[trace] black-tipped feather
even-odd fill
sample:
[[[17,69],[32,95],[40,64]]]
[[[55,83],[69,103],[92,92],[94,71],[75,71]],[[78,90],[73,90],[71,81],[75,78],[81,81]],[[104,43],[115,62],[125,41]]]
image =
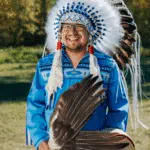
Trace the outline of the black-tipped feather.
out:
[[[74,150],[82,149],[85,150],[118,150],[124,150],[122,149],[127,148],[129,150],[135,150],[134,145],[131,139],[127,136],[122,134],[123,135],[116,133],[111,133],[105,132],[107,133],[95,131],[81,131],[80,133],[72,143],[72,141],[68,143],[64,146],[62,150],[67,150],[68,147],[72,147],[73,149]]]
[[[135,25],[134,19],[128,8],[124,2],[123,0],[108,0],[111,5],[115,7],[115,8],[120,14],[121,20],[121,24],[125,34],[122,40],[124,40],[124,43],[119,45],[120,46],[119,51],[117,46],[116,48],[117,52],[114,56],[114,54],[112,54],[113,57],[116,61],[120,68],[121,69],[126,66],[127,63],[130,63],[131,55],[134,54],[134,50],[132,48],[133,43],[135,42],[134,35],[135,31],[137,28],[136,23]]]

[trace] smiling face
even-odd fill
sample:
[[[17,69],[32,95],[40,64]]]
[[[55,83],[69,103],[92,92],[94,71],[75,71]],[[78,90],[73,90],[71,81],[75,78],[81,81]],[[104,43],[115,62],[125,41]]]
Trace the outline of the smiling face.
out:
[[[62,43],[65,45],[66,49],[74,52],[79,52],[83,50],[86,50],[86,47],[88,43],[89,39],[89,34],[85,26],[80,24],[68,23],[70,24],[66,23],[68,24],[62,24],[61,37]]]

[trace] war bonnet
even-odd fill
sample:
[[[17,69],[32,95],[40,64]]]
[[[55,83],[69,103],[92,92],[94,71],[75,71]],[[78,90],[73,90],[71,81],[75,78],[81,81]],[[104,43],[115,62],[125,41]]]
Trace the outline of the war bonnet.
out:
[[[63,81],[62,67],[61,56],[61,45],[59,42],[59,46],[56,47],[59,37],[59,32],[61,27],[61,23],[76,23],[85,25],[91,36],[91,39],[89,45],[92,45],[99,50],[100,50],[108,54],[112,50],[115,54],[115,48],[120,42],[124,34],[123,35],[123,30],[121,24],[120,16],[118,12],[114,8],[111,4],[104,0],[81,0],[83,1],[75,0],[77,1],[71,0],[59,0],[56,4],[51,10],[48,16],[48,19],[45,27],[47,35],[46,46],[51,52],[55,52],[54,60],[53,63],[52,68],[51,75],[48,82],[47,89],[48,90],[50,95],[56,91],[57,87],[61,88]],[[100,77],[100,70],[97,64],[96,58],[91,51],[90,56],[90,73],[95,75],[99,75]]]

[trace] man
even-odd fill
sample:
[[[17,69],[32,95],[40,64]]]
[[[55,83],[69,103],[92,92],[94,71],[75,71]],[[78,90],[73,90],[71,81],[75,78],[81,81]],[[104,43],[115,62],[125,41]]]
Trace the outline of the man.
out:
[[[88,2],[84,0],[81,2],[71,0],[67,1],[60,0],[51,11],[48,17],[48,22],[46,26],[46,30],[48,35],[47,40],[47,48],[53,50],[56,42],[58,39],[57,50],[43,58],[38,62],[36,71],[28,97],[27,106],[27,144],[32,140],[35,147],[40,150],[49,150],[48,142],[50,129],[49,126],[49,121],[60,95],[72,85],[80,81],[85,77],[91,74],[99,76],[99,80],[103,80],[103,88],[107,88],[105,95],[107,98],[94,112],[91,117],[82,130],[101,130],[115,128],[126,131],[128,116],[128,102],[127,97],[119,69],[112,57],[108,56],[100,51],[104,51],[107,53],[114,50],[115,45],[119,44],[120,38],[124,35],[120,32],[121,28],[119,15],[112,6],[103,0],[89,0]]]

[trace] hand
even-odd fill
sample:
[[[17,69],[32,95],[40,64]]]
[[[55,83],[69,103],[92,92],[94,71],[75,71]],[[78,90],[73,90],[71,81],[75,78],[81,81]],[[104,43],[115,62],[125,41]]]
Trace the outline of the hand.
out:
[[[38,149],[39,150],[50,150],[49,146],[48,145],[48,141],[43,141],[40,145]]]

